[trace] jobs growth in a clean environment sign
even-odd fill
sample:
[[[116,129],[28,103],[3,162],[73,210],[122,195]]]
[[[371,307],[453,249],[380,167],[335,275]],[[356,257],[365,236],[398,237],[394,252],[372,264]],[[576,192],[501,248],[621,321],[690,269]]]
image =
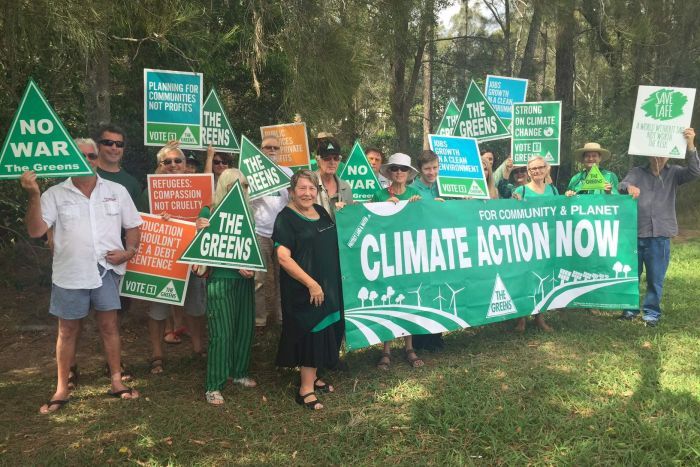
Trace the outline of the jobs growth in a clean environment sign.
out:
[[[197,73],[162,70],[144,69],[144,145],[149,146],[161,146],[170,141],[179,140],[181,148],[201,149],[202,136],[201,132],[202,122],[203,92],[203,74]]]

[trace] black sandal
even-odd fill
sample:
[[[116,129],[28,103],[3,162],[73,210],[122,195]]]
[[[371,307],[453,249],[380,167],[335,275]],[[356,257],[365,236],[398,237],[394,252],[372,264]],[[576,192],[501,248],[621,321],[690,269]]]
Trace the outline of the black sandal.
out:
[[[60,410],[67,404],[70,402],[70,399],[64,399],[62,400],[58,399],[56,400],[50,400],[46,402],[47,408],[47,412],[43,415],[47,415],[53,413],[54,413]],[[48,409],[53,406],[59,406],[54,410],[48,410]]]
[[[306,398],[310,396],[315,396],[315,392],[310,392],[304,395],[300,395],[297,391],[295,399],[298,404],[304,406],[308,409],[313,410],[322,410],[320,409],[316,409],[317,404],[322,404],[318,398],[312,401],[305,401]]]
[[[107,395],[112,397],[126,400],[130,400],[134,399],[135,400],[137,398],[131,397],[127,398],[123,398],[122,395],[127,394],[132,395],[134,390],[133,388],[126,388],[126,389],[114,392],[115,391],[109,390],[107,391]]]
[[[79,372],[77,364],[70,367],[68,381],[68,389],[72,391],[76,389],[78,385],[79,379]]]
[[[164,361],[162,357],[154,357],[150,362],[150,374],[155,375],[160,374],[164,372]]]
[[[331,384],[327,382],[322,385],[315,384],[322,378],[318,377],[317,377],[314,382],[314,387],[315,391],[318,391],[322,393],[330,393],[334,392],[334,388]]]

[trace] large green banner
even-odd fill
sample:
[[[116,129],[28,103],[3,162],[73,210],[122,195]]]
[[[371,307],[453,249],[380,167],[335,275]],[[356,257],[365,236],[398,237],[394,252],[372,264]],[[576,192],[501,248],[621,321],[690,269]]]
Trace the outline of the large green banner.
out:
[[[401,336],[441,332],[488,324],[565,307],[616,309],[638,308],[636,202],[630,196],[591,196],[535,198],[526,201],[506,200],[455,200],[443,202],[428,200],[410,203],[370,203],[347,206],[336,214],[339,241],[346,326],[346,341],[349,349],[357,349]]]

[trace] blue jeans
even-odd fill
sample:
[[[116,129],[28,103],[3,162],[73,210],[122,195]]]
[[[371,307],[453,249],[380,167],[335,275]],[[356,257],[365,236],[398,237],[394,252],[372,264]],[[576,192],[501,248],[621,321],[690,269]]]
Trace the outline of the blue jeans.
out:
[[[644,321],[650,321],[658,320],[662,312],[660,307],[660,303],[662,298],[663,285],[670,258],[670,238],[666,237],[649,237],[647,238],[638,238],[638,256],[639,274],[640,278],[645,266],[646,268],[646,276],[647,290],[642,307]],[[624,310],[627,315],[635,315],[639,313],[639,310]]]

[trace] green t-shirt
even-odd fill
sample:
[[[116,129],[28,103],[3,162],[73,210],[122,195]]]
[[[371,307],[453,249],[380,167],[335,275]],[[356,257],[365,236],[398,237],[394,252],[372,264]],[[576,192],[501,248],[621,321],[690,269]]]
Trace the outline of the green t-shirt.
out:
[[[120,184],[126,188],[134,204],[138,206],[138,202],[141,195],[142,188],[139,181],[123,169],[121,169],[117,172],[108,172],[98,167],[97,170],[98,175],[104,179]]]
[[[437,181],[433,182],[430,186],[424,184],[420,177],[416,177],[413,182],[410,186],[411,187],[417,190],[422,199],[434,199],[439,197],[439,194]]]
[[[521,199],[537,197],[544,197],[555,196],[559,195],[558,190],[554,186],[550,184],[546,184],[545,189],[543,193],[538,193],[529,188],[527,185],[520,186],[513,190],[513,194],[517,194],[520,195]]]
[[[422,197],[421,193],[412,185],[407,185],[404,193],[400,194],[396,194],[392,195],[390,192],[391,187],[379,191],[374,194],[370,202],[380,202],[389,200],[392,196],[400,200],[409,200],[413,196],[417,195]]]
[[[608,194],[603,190],[598,189],[596,190],[579,190],[588,175],[588,171],[583,170],[573,176],[566,190],[574,191],[578,194]],[[606,181],[612,185],[611,195],[619,194],[618,189],[619,180],[615,173],[600,168],[600,171]]]

